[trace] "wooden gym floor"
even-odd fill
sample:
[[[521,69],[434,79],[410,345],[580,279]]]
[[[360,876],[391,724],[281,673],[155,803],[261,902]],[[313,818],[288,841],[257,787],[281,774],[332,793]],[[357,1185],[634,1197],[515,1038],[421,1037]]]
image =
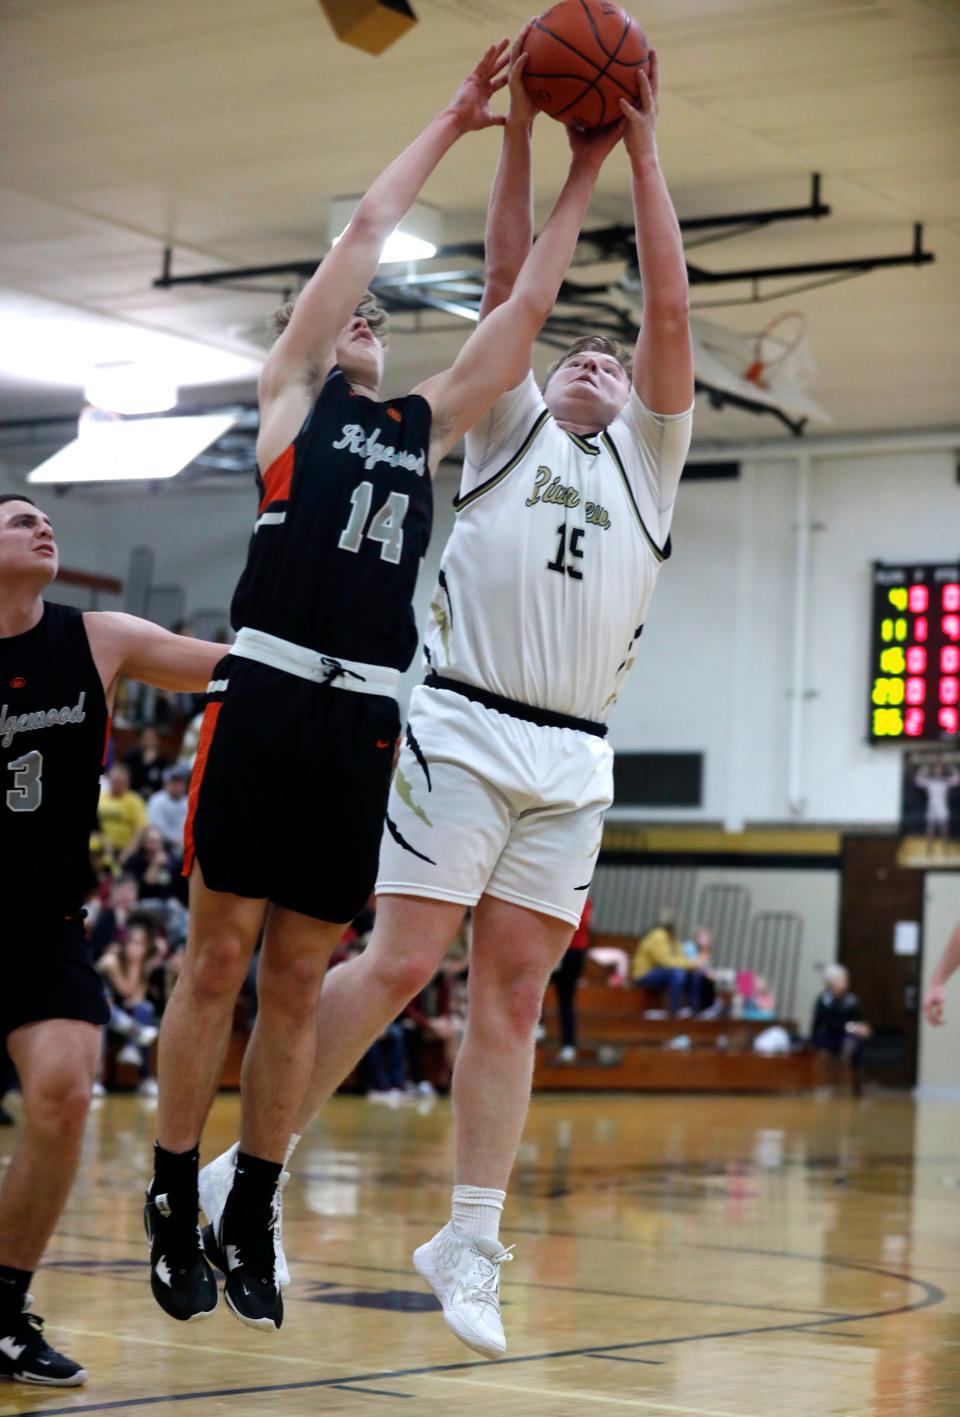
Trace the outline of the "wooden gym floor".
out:
[[[390,1107],[338,1097],[301,1144],[285,1204],[286,1245],[294,1275],[285,1328],[273,1338],[240,1326],[222,1306],[209,1322],[181,1327],[164,1317],[148,1293],[140,1199],[152,1143],[152,1113],[132,1096],[108,1098],[92,1116],[82,1174],[34,1290],[51,1338],[90,1369],[86,1389],[52,1390],[0,1385],[0,1415],[154,1411],[192,1417],[210,1414],[407,1413],[598,1414],[619,1410],[687,1417],[957,1417],[960,1401],[960,1107],[891,1097],[853,1099],[554,1096],[535,1099],[505,1218],[505,1241],[517,1248],[502,1277],[509,1356],[486,1364],[450,1335],[409,1264],[409,1253],[447,1217],[451,1117],[447,1101]],[[222,1094],[210,1122],[207,1155],[235,1137],[238,1101]],[[8,1155],[17,1132],[0,1132],[0,1159]]]

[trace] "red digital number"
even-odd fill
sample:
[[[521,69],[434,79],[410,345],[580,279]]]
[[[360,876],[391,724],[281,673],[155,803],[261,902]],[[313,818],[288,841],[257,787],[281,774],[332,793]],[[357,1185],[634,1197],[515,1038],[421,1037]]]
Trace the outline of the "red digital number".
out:
[[[954,583],[943,585],[941,597],[942,608],[947,611],[956,611],[960,610],[960,584]],[[926,604],[921,608],[927,609]]]
[[[960,615],[954,614],[951,614],[942,616],[941,626],[943,635],[947,639],[955,641],[960,640]]]
[[[917,646],[912,646],[906,650],[906,667],[908,672],[912,674],[923,674],[927,667],[927,652],[925,648]]]
[[[941,704],[960,704],[960,679],[954,676],[941,678],[939,688],[939,699]]]
[[[908,609],[914,613],[923,613],[928,609],[929,601],[929,595],[928,588],[920,583],[910,587],[908,594]],[[949,609],[960,608],[954,606],[944,607]]]
[[[918,642],[922,642],[926,641],[928,634],[928,623],[927,618],[922,616],[917,618],[914,624],[913,633],[914,639]]]
[[[940,653],[940,668],[942,673],[953,674],[960,672],[960,649],[956,646],[943,646]]]
[[[919,677],[913,677],[906,680],[905,696],[907,704],[914,705],[924,704],[926,696],[926,683],[924,679]]]
[[[956,707],[948,707],[944,706],[939,709],[938,716],[938,722],[940,727],[950,733],[957,733],[960,726],[960,714]]]
[[[909,736],[920,736],[923,732],[925,721],[925,711],[920,708],[909,708],[906,712],[904,724],[904,733]]]

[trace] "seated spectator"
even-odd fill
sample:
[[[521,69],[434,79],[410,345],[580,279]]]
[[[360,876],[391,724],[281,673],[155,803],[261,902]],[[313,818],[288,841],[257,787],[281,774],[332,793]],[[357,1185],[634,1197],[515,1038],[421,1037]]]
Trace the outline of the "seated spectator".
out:
[[[702,1006],[705,959],[700,956],[692,958],[685,954],[676,931],[673,911],[665,909],[660,912],[657,924],[642,937],[634,955],[632,969],[634,986],[668,991],[669,1009],[672,1014],[682,1013],[686,998],[686,1007],[696,1013]]]
[[[364,1059],[364,1068],[368,1084],[367,1099],[374,1102],[400,1100],[405,1090],[407,1081],[405,1031],[400,1017],[391,1023],[385,1031],[369,1048]]]
[[[156,1096],[157,1082],[151,1075],[150,1060],[150,1046],[157,1036],[157,1009],[148,997],[151,975],[158,960],[154,925],[149,919],[134,916],[129,920],[123,941],[110,946],[98,960],[96,967],[106,982],[111,1008],[108,1030],[128,1040],[118,1056],[118,1063],[136,1063],[140,1069],[140,1094],[146,1096]]]
[[[437,1085],[444,1091],[449,1088],[457,1055],[466,1029],[467,1008],[466,987],[472,922],[467,918],[458,936],[433,979],[408,1006],[403,1016],[408,1027],[406,1039],[409,1065],[418,1092],[428,1096],[434,1092],[433,1085],[426,1079],[424,1067],[424,1043],[440,1041],[443,1051],[443,1065],[436,1077]]]
[[[714,941],[714,931],[703,925],[695,927],[691,937],[683,942],[683,951],[688,958],[698,963],[701,980],[700,1011],[716,1015],[721,1011],[717,1004],[717,990],[715,980],[711,966]]]
[[[115,879],[110,886],[107,901],[97,913],[90,934],[90,949],[93,962],[97,961],[109,947],[119,944],[125,939],[126,930],[132,914],[136,909],[138,898],[138,883],[130,874],[124,874]]]
[[[189,770],[183,764],[175,764],[164,771],[162,788],[151,795],[147,805],[147,817],[149,825],[158,829],[169,847],[182,857],[184,831],[188,809]]]
[[[139,848],[147,822],[147,810],[140,795],[131,790],[129,770],[123,765],[115,764],[109,771],[106,785],[101,791],[98,807],[100,831],[110,848],[115,859],[122,865]]]
[[[854,1092],[858,1095],[862,1092],[862,1054],[865,1040],[871,1036],[872,1028],[864,1021],[858,997],[850,991],[848,970],[839,964],[832,964],[823,971],[827,986],[816,1000],[811,1027],[812,1041],[817,1048],[831,1056],[848,1064],[852,1071]]]
[[[557,1060],[563,1063],[572,1063],[576,1057],[576,1026],[575,993],[590,942],[589,922],[592,911],[592,903],[588,898],[585,902],[580,922],[562,959],[551,977],[556,989],[559,1007],[562,1045]]]
[[[164,770],[169,766],[168,761],[161,753],[159,736],[156,727],[152,725],[145,725],[139,734],[138,743],[124,754],[123,761],[130,774],[131,789],[146,799],[162,786]]]
[[[183,891],[180,883],[187,884],[180,872],[181,859],[169,846],[159,828],[151,825],[146,829],[140,849],[130,857],[127,863],[127,873],[137,881],[139,900],[165,901],[171,897],[183,899]]]

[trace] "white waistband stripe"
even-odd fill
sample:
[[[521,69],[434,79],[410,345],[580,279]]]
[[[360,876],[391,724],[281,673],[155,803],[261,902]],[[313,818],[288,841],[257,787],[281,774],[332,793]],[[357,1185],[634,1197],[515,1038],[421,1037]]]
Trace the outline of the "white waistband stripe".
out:
[[[314,682],[349,691],[396,698],[400,679],[399,671],[389,667],[364,663],[319,653],[267,633],[244,627],[239,632],[229,653],[237,657],[249,659]]]
[[[258,519],[255,524],[254,531],[259,530],[262,526],[269,525],[279,525],[285,522],[286,518],[286,512],[264,512]]]

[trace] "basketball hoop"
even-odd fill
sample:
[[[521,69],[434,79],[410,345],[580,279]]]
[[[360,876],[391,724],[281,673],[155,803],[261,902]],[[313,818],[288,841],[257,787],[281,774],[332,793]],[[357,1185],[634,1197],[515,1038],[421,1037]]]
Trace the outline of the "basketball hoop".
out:
[[[742,377],[759,388],[767,390],[771,388],[771,378],[777,374],[788,374],[794,383],[803,386],[807,365],[813,366],[806,342],[806,319],[800,311],[792,310],[778,315],[754,338],[752,360],[742,372]]]

